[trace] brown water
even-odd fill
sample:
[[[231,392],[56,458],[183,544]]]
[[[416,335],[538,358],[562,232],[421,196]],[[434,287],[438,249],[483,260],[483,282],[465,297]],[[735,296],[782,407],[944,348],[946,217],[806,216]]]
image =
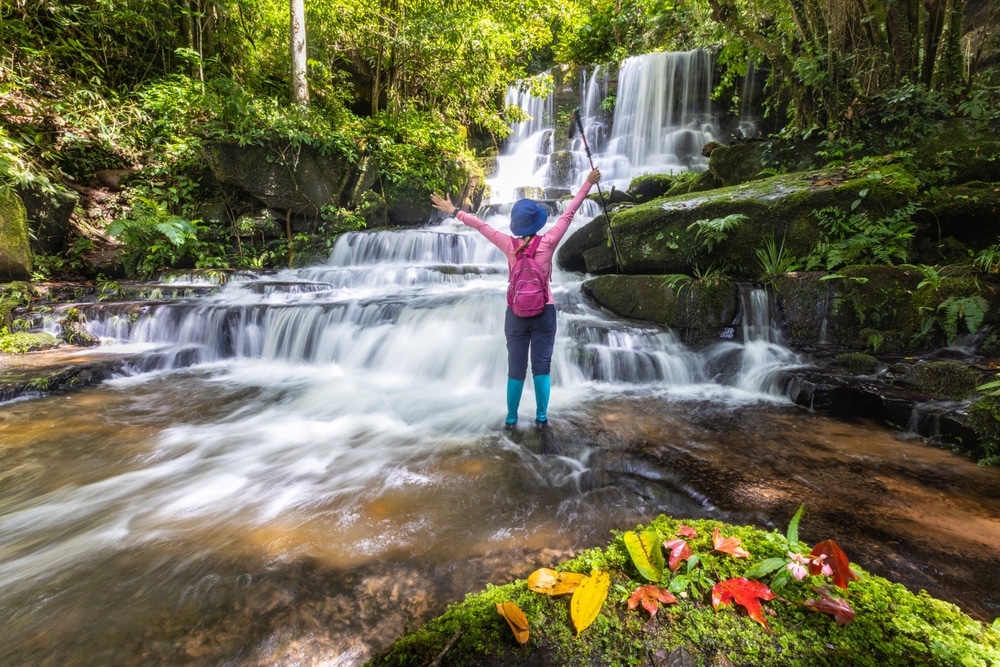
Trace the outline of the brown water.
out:
[[[0,407],[0,665],[358,665],[401,633],[489,582],[502,583],[606,541],[609,529],[627,529],[662,512],[685,517],[710,517],[782,530],[800,502],[808,507],[799,533],[809,543],[832,537],[862,567],[951,601],[976,617],[992,621],[1000,612],[1000,472],[916,441],[906,441],[875,424],[835,422],[779,403],[670,396],[604,397],[563,413],[545,437],[526,431],[509,439],[491,432],[430,437],[398,428],[387,417],[325,420],[303,416],[310,393],[286,379],[277,387],[241,383],[225,373],[205,369],[118,383],[61,396]]]

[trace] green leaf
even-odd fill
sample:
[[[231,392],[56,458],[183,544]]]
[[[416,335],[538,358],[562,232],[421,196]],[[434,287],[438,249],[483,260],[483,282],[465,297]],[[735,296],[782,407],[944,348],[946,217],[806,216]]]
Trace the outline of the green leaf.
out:
[[[652,582],[658,582],[662,576],[664,565],[664,560],[661,545],[662,540],[657,532],[652,530],[645,530],[640,534],[630,531],[626,532],[623,537],[625,545],[640,575]]]
[[[747,579],[760,579],[785,566],[789,561],[784,558],[778,558],[776,557],[767,559],[751,567],[744,575]]]
[[[804,512],[804,505],[800,505],[800,506],[790,522],[786,534],[786,538],[789,544],[790,548],[796,547],[798,543],[798,526],[801,518]]]

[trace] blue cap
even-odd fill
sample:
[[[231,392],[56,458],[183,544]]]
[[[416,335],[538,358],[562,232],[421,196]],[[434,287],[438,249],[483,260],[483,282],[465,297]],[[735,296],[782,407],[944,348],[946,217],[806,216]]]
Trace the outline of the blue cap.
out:
[[[546,223],[548,216],[547,210],[535,201],[526,198],[518,200],[511,208],[511,231],[514,236],[521,237],[537,234]]]

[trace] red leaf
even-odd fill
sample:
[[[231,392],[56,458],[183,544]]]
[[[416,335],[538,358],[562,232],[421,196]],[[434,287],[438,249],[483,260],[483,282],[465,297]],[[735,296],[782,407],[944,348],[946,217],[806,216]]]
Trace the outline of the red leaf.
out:
[[[857,575],[851,570],[848,557],[834,540],[825,540],[815,546],[811,553],[812,558],[826,556],[819,561],[811,560],[809,570],[811,575],[821,574],[823,561],[831,567],[834,584],[842,589],[847,589],[849,581],[858,579]]]
[[[644,609],[649,613],[650,617],[654,616],[658,611],[659,603],[670,604],[678,602],[672,593],[661,587],[651,584],[647,584],[637,588],[631,595],[628,601],[628,609],[635,609],[641,604]]]
[[[855,617],[855,612],[846,600],[829,596],[824,590],[816,589],[821,598],[806,600],[803,604],[810,609],[815,611],[832,615],[839,626],[843,626],[852,622]]]
[[[693,552],[686,541],[682,539],[672,539],[674,540],[665,541],[663,546],[671,551],[668,562],[670,570],[676,571],[682,562],[693,556]]]
[[[680,525],[676,535],[680,537],[689,539],[693,539],[697,537],[697,531],[693,528],[689,526],[683,524]]]
[[[728,579],[718,583],[712,588],[712,597],[713,607],[717,612],[720,607],[725,606],[733,601],[746,609],[751,618],[759,623],[769,630],[759,600],[769,600],[774,598],[775,594],[764,584],[758,581],[750,580],[741,577]]]
[[[715,527],[713,534],[713,540],[714,550],[736,557],[750,557],[749,553],[741,547],[741,539],[736,537],[723,538],[718,527]]]

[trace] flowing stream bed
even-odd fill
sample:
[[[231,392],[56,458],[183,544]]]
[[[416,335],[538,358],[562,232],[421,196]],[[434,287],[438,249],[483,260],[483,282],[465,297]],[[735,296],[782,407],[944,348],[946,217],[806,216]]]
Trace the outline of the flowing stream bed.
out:
[[[0,404],[0,665],[359,665],[402,633],[473,591],[551,566],[659,514],[712,518],[783,530],[801,502],[807,507],[800,534],[811,543],[832,537],[860,566],[958,604],[976,617],[991,621],[1000,611],[1000,472],[872,424],[837,422],[795,407],[780,393],[779,372],[806,363],[781,344],[759,292],[746,293],[741,335],[695,352],[662,329],[616,319],[588,304],[579,290],[580,276],[558,273],[554,288],[559,314],[549,432],[533,431],[530,385],[521,406],[522,429],[510,435],[501,430],[506,369],[502,324],[506,268],[503,256],[472,231],[450,220],[421,230],[345,234],[326,264],[269,275],[235,275],[223,286],[176,300],[82,306],[90,329],[108,343],[86,355],[129,353],[138,361],[114,380],[71,393]]]

